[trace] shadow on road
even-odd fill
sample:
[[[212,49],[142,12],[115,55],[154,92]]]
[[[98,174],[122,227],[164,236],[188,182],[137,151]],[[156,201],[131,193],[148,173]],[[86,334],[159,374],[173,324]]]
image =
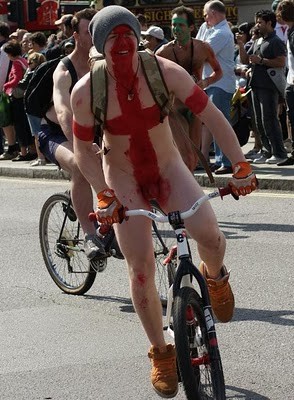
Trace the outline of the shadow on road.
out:
[[[232,322],[236,321],[255,321],[268,322],[272,324],[286,326],[294,326],[294,310],[280,310],[276,311],[268,310],[252,309],[240,308],[236,308],[234,313],[234,317]]]
[[[226,398],[227,400],[231,399],[238,400],[236,399],[251,400],[272,400],[269,398],[254,392],[245,389],[239,388],[232,386],[226,385]]]
[[[87,295],[82,296],[87,299],[100,301],[102,302],[121,303],[120,307],[120,311],[130,313],[135,313],[135,312],[131,299],[117,296],[105,296]]]
[[[255,223],[239,223],[227,222],[219,221],[219,225],[222,231],[227,239],[244,239],[250,237],[250,232],[279,232],[294,233],[294,225],[286,224],[277,224]],[[242,236],[240,233],[240,231],[244,233]],[[230,228],[232,230],[226,230]]]

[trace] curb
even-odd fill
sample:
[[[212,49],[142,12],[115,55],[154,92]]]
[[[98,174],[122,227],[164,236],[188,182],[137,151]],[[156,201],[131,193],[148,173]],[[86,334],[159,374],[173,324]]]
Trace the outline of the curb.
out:
[[[30,167],[28,164],[26,167],[20,166],[1,166],[0,162],[0,176],[19,178],[37,179],[60,180],[69,180],[69,174],[53,165],[43,166],[41,168],[35,167]],[[265,190],[288,191],[294,192],[294,170],[292,175],[285,177],[278,175],[268,174],[267,176],[263,176],[256,170],[257,175],[259,182],[259,189]],[[231,176],[214,176],[215,182],[213,185],[206,174],[203,172],[193,174],[197,182],[203,187],[219,187],[226,186],[231,178]]]
[[[61,170],[58,168],[53,166],[48,168],[49,167],[42,167],[42,169],[38,169],[38,167],[17,168],[13,168],[4,166],[2,168],[0,164],[0,176],[20,178],[37,179],[66,180],[70,180],[69,174],[65,171]]]
[[[294,191],[294,180],[290,179],[280,178],[262,178],[257,175],[259,184],[259,189],[264,190],[287,191]],[[208,177],[203,174],[193,174],[198,183],[203,187],[223,187],[227,186],[228,182],[230,181],[231,177],[224,177],[214,176],[215,183],[211,183]]]

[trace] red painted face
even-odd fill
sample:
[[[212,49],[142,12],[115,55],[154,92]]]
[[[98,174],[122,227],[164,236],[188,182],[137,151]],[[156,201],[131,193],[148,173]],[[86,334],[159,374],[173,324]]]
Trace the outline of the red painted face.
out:
[[[132,60],[137,48],[137,40],[135,35],[133,31],[129,26],[125,25],[120,25],[114,28],[108,37],[105,45],[105,49],[106,57],[108,52],[109,52],[112,63],[113,69],[116,76],[118,76],[125,73],[131,69],[132,71]]]

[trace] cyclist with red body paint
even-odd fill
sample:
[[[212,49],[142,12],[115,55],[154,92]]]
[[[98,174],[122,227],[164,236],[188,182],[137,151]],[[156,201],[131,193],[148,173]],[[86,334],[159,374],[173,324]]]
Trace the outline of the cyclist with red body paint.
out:
[[[128,266],[132,301],[151,344],[151,348],[148,354],[152,364],[151,380],[154,389],[162,397],[174,397],[178,389],[174,346],[166,344],[163,334],[161,304],[156,290],[154,278],[155,268],[150,219],[135,217],[123,222],[120,213],[122,205],[130,209],[147,208],[151,199],[156,199],[164,211],[188,209],[195,200],[203,195],[202,190],[184,163],[178,150],[174,144],[172,134],[167,117],[160,123],[160,111],[153,98],[147,83],[137,51],[140,35],[140,26],[134,15],[124,7],[109,6],[96,13],[89,27],[97,51],[105,56],[106,63],[108,99],[103,141],[104,145],[103,168],[97,168],[96,156],[92,149],[95,122],[92,110],[90,74],[85,75],[76,85],[72,92],[71,101],[73,112],[74,152],[79,167],[96,192],[98,200],[98,217],[102,223],[121,222],[114,225],[118,241]],[[234,173],[231,182],[233,192],[238,195],[248,194],[258,186],[256,179],[244,157],[234,132],[228,122],[184,69],[172,61],[158,57],[158,61],[169,90],[206,124],[234,166]],[[234,306],[234,298],[228,282],[229,274],[224,266],[225,238],[219,228],[212,208],[207,201],[191,218],[184,221],[191,237],[197,241],[199,254],[203,261],[200,268],[207,281],[214,312],[219,320],[226,322],[232,318]]]

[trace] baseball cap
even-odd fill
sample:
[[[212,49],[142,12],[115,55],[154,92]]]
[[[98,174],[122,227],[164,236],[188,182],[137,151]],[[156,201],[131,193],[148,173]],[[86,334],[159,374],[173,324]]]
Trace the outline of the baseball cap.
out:
[[[64,15],[59,19],[54,22],[55,25],[59,25],[64,24],[70,22],[73,17],[73,14],[66,14]]]
[[[163,40],[164,38],[164,33],[162,29],[160,27],[156,26],[153,25],[148,28],[147,31],[141,31],[141,35],[144,36],[145,36],[149,35],[154,37],[160,40]]]
[[[24,29],[17,29],[16,31],[10,34],[9,38],[11,39],[15,39],[19,41],[19,42],[23,40],[22,39],[25,33],[28,33],[28,31]]]

